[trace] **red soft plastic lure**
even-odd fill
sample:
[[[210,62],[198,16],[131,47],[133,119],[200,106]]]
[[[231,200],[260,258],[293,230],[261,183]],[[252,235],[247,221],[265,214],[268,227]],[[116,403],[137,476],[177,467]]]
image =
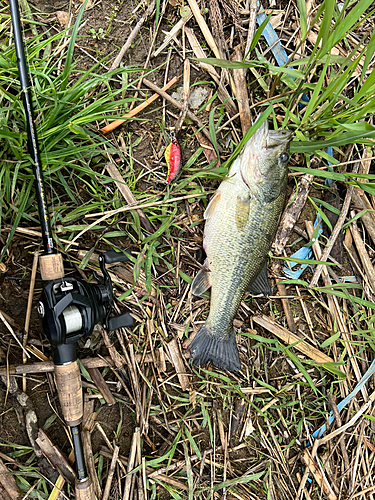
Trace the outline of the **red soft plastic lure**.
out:
[[[168,169],[168,173],[166,183],[168,184],[175,180],[179,174],[181,169],[181,149],[176,139],[172,139],[171,143],[167,147],[165,151],[165,158],[167,163]]]

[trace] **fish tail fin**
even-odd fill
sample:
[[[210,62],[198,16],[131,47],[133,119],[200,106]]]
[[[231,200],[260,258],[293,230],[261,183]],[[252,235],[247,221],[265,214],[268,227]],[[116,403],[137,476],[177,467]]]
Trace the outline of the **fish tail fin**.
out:
[[[222,340],[219,341],[212,328],[205,325],[203,325],[192,342],[189,348],[192,356],[192,361],[194,365],[199,365],[211,361],[214,365],[220,369],[224,369],[231,372],[237,372],[241,370],[241,364],[233,330]]]

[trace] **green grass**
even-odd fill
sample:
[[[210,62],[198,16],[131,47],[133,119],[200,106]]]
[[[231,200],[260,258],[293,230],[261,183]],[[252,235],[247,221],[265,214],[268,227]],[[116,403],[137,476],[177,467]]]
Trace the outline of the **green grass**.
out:
[[[104,117],[117,116],[126,111],[133,100],[129,85],[138,83],[136,78],[131,79],[137,67],[126,67],[107,73],[98,72],[104,59],[86,70],[79,69],[79,58],[72,58],[80,20],[80,16],[71,30],[53,35],[39,35],[26,40],[26,49],[33,94],[37,132],[45,179],[52,196],[53,225],[64,224],[80,219],[81,214],[94,210],[106,210],[109,206],[118,207],[119,197],[114,198],[111,192],[104,187],[113,180],[102,173],[106,160],[106,153],[118,154],[116,149],[97,130]],[[0,119],[0,141],[3,153],[0,162],[0,192],[2,196],[1,221],[12,222],[14,230],[23,219],[34,225],[38,225],[38,216],[35,210],[32,165],[27,153],[25,115],[21,98],[14,46],[7,43],[0,55],[0,84],[1,96]],[[3,30],[5,37],[9,31],[10,18],[5,15]],[[70,35],[70,45],[61,51],[65,35]],[[85,186],[85,196],[80,196],[81,186]]]
[[[301,21],[303,37],[301,43],[305,41],[309,32],[315,27],[318,32],[318,40],[309,57],[291,59],[286,67],[278,67],[273,65],[256,50],[256,58],[246,62],[232,62],[209,58],[202,61],[221,67],[230,68],[255,68],[264,81],[271,77],[275,80],[278,94],[287,94],[282,97],[274,96],[270,88],[269,98],[273,98],[274,107],[285,115],[281,125],[294,131],[295,137],[291,144],[291,152],[305,156],[307,164],[312,154],[327,159],[328,155],[322,152],[322,148],[332,146],[338,154],[337,158],[328,157],[332,163],[337,163],[340,156],[340,147],[350,144],[372,145],[371,139],[375,137],[375,128],[368,122],[375,111],[375,69],[365,78],[375,46],[375,32],[370,39],[363,37],[347,56],[332,56],[330,51],[354,29],[358,29],[361,24],[374,13],[374,9],[364,15],[367,9],[372,6],[372,0],[362,0],[342,19],[343,13],[350,2],[346,2],[341,14],[337,13],[333,2],[323,2],[308,32],[305,25],[306,10],[301,10]],[[310,97],[307,106],[301,107],[296,104],[304,92]],[[325,175],[330,179],[330,172],[314,172],[318,175]],[[358,73],[357,84],[350,84]],[[322,20],[318,17],[324,12]],[[311,80],[311,74],[317,77]],[[264,103],[263,107],[267,107],[269,103]]]

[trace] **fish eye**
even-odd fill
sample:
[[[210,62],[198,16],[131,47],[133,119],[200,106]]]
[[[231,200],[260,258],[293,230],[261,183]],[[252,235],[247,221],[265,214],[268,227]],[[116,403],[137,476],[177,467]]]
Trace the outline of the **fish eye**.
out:
[[[279,158],[279,160],[283,163],[287,162],[289,158],[289,155],[286,153],[282,153]]]

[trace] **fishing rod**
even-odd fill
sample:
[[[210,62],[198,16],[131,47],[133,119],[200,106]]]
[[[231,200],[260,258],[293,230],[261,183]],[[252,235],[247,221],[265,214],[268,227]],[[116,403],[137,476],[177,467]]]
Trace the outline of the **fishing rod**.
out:
[[[71,430],[77,472],[75,488],[75,495],[78,500],[95,500],[95,495],[92,483],[86,468],[82,443],[80,426],[83,416],[83,396],[80,372],[77,358],[76,345],[79,340],[90,336],[95,325],[101,320],[108,331],[133,325],[133,319],[128,312],[117,316],[111,316],[114,306],[113,291],[110,277],[106,269],[106,265],[129,260],[127,254],[112,251],[101,254],[99,260],[102,277],[93,272],[97,284],[89,284],[71,277],[64,277],[63,256],[55,249],[51,228],[41,161],[35,124],[31,91],[24,49],[19,10],[18,0],[9,0],[17,61],[22,97],[26,118],[27,142],[35,179],[35,188],[41,227],[43,246],[43,253],[39,258],[39,265],[42,279],[48,282],[42,293],[38,308],[44,331],[54,350],[54,368],[57,391],[64,420]]]

